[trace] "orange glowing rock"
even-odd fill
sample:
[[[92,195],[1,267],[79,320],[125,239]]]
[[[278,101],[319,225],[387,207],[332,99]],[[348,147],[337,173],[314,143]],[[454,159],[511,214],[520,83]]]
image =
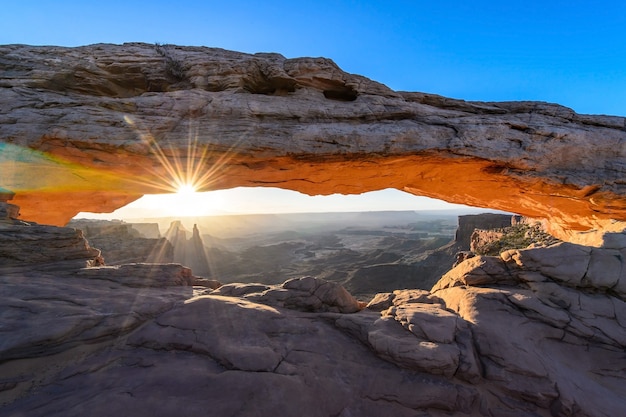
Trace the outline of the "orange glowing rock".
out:
[[[97,45],[75,48],[17,46],[0,46],[3,64],[12,68],[10,77],[3,78],[0,99],[0,186],[15,192],[14,202],[21,207],[22,217],[49,224],[63,224],[80,211],[110,212],[148,193],[173,192],[181,184],[192,184],[200,191],[246,186],[269,186],[290,189],[309,194],[356,193],[391,188],[456,203],[493,208],[547,220],[556,234],[566,239],[576,231],[608,228],[619,229],[615,221],[626,221],[626,123],[623,117],[580,115],[562,106],[538,102],[481,103],[455,100],[429,94],[397,92],[371,80],[341,71],[331,60],[320,58],[287,59],[277,54],[246,54],[208,48],[168,46],[158,51],[149,44]]]

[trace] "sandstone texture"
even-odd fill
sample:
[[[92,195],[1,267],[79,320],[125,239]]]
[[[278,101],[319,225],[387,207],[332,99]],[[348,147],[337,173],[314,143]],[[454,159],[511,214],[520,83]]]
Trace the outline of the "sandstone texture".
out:
[[[101,250],[104,255],[104,262],[108,265],[116,265],[132,263],[168,263],[175,262],[190,265],[174,258],[174,248],[170,242],[160,236],[157,225],[140,225],[139,228],[144,230],[154,237],[147,237],[137,230],[137,225],[116,221],[111,222],[92,220],[72,220],[67,226],[81,230],[91,245]]]
[[[0,49],[0,416],[301,416],[376,417],[380,416],[607,417],[626,415],[626,251],[624,184],[626,165],[624,118],[579,115],[564,107],[538,102],[474,103],[418,93],[395,92],[366,78],[344,73],[330,59],[287,58],[274,54],[244,54],[215,49],[164,45],[128,44],[70,48],[9,45]],[[341,286],[310,275],[279,284],[227,284],[199,277],[187,265],[138,263],[105,266],[100,250],[92,248],[79,229],[36,224],[25,219],[62,224],[79,211],[109,211],[148,193],[168,191],[189,180],[206,190],[243,185],[284,187],[308,193],[354,193],[390,187],[451,201],[503,209],[540,219],[568,242],[503,251],[497,256],[471,256],[443,275],[431,290],[404,289],[378,294],[365,306]],[[189,240],[176,228],[171,232],[195,248],[201,241],[197,227]],[[451,258],[443,249],[428,259]]]
[[[621,233],[626,215],[624,184],[626,169],[626,130],[624,117],[580,115],[562,106],[540,102],[467,102],[429,94],[398,92],[361,76],[345,73],[327,58],[288,58],[272,53],[246,54],[210,48],[132,43],[121,45],[100,44],[75,48],[12,45],[0,46],[0,166],[2,174],[0,186],[16,193],[14,202],[22,207],[24,218],[61,226],[79,211],[111,211],[147,193],[172,192],[176,183],[193,182],[202,190],[244,186],[274,186],[311,194],[358,193],[390,187],[452,202],[500,209],[532,217],[548,219],[554,232],[562,238],[574,240],[573,232],[607,228]]]
[[[12,266],[7,261],[13,254],[0,253],[0,416],[105,416],[116,415],[153,416],[387,416],[551,416],[612,417],[626,413],[626,260],[624,250],[561,243],[547,247],[508,250],[496,256],[477,256],[460,263],[429,291],[405,289],[376,295],[365,307],[340,286],[311,276],[288,280],[280,285],[220,283],[196,277],[189,268],[176,264],[137,264],[85,267],[85,259],[95,255],[78,230],[17,222],[3,225],[2,236],[21,236],[21,244],[31,242],[50,255],[44,262],[33,258],[29,268]],[[75,236],[66,252],[83,263],[68,263],[52,239],[33,239],[38,233],[45,237],[53,228],[59,236]]]
[[[335,283],[317,279],[313,277],[292,278],[279,286],[268,286],[261,284],[226,284],[215,290],[212,294],[235,296],[273,306],[284,307],[300,311],[353,313],[360,310],[360,306],[357,300],[353,297],[341,286]]]
[[[81,268],[101,264],[100,250],[90,247],[81,230],[54,226],[40,225],[33,223],[18,221],[11,223],[0,223],[0,251],[1,267],[6,268],[13,267],[17,269],[23,268],[32,269],[30,268],[42,269],[49,268],[63,270],[69,267],[76,267]]]

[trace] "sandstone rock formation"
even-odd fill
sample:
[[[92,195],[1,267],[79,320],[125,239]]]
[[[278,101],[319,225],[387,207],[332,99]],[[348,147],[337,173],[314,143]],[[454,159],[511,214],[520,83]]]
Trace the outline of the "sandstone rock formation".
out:
[[[174,260],[174,248],[164,237],[148,238],[139,233],[136,229],[136,225],[117,221],[73,220],[67,226],[81,230],[91,245],[101,250],[106,264],[111,265],[116,265],[132,263],[167,263],[176,262],[186,264],[179,260]],[[153,228],[143,224],[141,228],[153,232]],[[158,236],[158,225],[154,224],[156,228],[156,236]],[[154,236],[155,232],[150,234]]]
[[[353,297],[340,285],[311,277],[293,278],[278,286],[274,286],[259,284],[225,284],[210,294],[241,297],[247,300],[278,307],[284,307],[300,311],[321,312],[353,313],[360,310],[360,306],[357,300]]]
[[[626,357],[626,295],[623,252],[562,243],[552,247],[508,251],[500,257],[470,258],[446,275],[433,290],[402,290],[379,295],[364,310],[340,286],[310,277],[288,281],[281,286],[231,284],[215,290],[199,286],[189,269],[178,265],[132,265],[58,270],[0,268],[0,412],[4,416],[108,416],[112,415],[157,416],[204,416],[208,413],[223,416],[437,416],[557,416],[612,417],[626,412]]]
[[[611,227],[611,219],[626,220],[624,189],[626,150],[626,130],[624,117],[580,115],[562,106],[538,102],[479,103],[450,99],[429,94],[397,92],[371,80],[341,71],[331,60],[320,58],[287,59],[277,54],[246,54],[210,48],[137,44],[97,45],[75,48],[10,45],[0,47],[0,67],[2,71],[0,105],[1,186],[17,193],[14,201],[22,207],[24,217],[46,223],[63,224],[79,211],[104,211],[116,209],[146,193],[173,191],[174,183],[193,181],[203,190],[242,186],[276,186],[311,194],[356,193],[392,187],[412,193],[464,204],[495,208],[548,220],[559,237],[572,238],[571,231]],[[625,226],[612,224],[613,230],[622,231]]]
[[[531,246],[550,246],[559,242],[559,240],[544,231],[541,223],[533,223],[531,219],[528,223],[518,223],[507,227],[492,229],[475,229],[471,236],[470,251],[476,254],[483,255],[492,255],[496,256],[505,251],[511,249],[522,249]]]
[[[53,226],[41,225],[34,223],[18,221],[11,223],[0,223],[0,265],[3,271],[12,268],[17,270],[24,269],[44,269],[63,270],[98,265],[102,263],[100,256],[100,250],[91,247],[83,236],[82,231],[76,229]]]
[[[203,276],[210,276],[211,272],[204,243],[200,235],[197,225],[194,225],[191,237],[187,238],[188,232],[180,221],[173,221],[165,234],[165,238],[170,243],[173,248],[173,261],[187,265],[196,273]]]
[[[215,289],[222,285],[217,281],[194,276],[190,268],[174,263],[132,263],[106,267],[100,250],[91,247],[80,229],[43,225],[19,220],[5,221],[0,220],[0,275],[15,276],[28,276],[37,277],[39,273],[53,277],[81,277],[119,282],[123,285],[133,287],[165,287],[174,285],[199,286]]]
[[[455,240],[460,251],[466,251],[471,250],[471,246],[472,236],[476,229],[489,230],[511,226],[516,220],[517,216],[513,216],[504,214],[488,213],[481,213],[483,214],[471,215],[465,215],[459,216],[458,223],[458,227],[455,236]]]
[[[626,234],[622,233],[624,216],[625,131],[623,118],[578,115],[562,107],[540,103],[471,103],[416,93],[397,93],[364,78],[344,73],[325,59],[289,59],[273,54],[250,55],[205,48],[131,44],[73,48],[0,46],[0,206],[0,416],[218,415],[223,416],[541,416],[613,417],[626,414]],[[17,219],[14,202],[24,204],[23,217],[62,223],[78,211],[113,209],[145,193],[168,189],[173,182],[193,179],[206,189],[243,185],[274,185],[310,193],[357,192],[390,187],[458,202],[487,206],[551,220],[566,238],[570,231],[598,227],[605,233],[600,242],[591,232],[576,237],[598,247],[564,242],[546,247],[507,250],[498,256],[479,256],[463,261],[429,290],[401,290],[377,295],[365,309],[340,286],[312,277],[290,280],[278,286],[221,284],[195,276],[187,266],[172,264],[105,265],[77,229],[45,226]]]

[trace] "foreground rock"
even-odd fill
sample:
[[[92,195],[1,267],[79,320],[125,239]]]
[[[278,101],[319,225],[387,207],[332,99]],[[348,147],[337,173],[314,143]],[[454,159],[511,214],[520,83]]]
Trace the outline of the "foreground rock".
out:
[[[550,247],[510,250],[498,257],[480,256],[468,259],[446,274],[433,290],[401,290],[377,295],[365,309],[339,285],[311,277],[289,280],[281,285],[231,284],[218,288],[180,265],[133,264],[110,267],[51,269],[0,267],[0,414],[4,416],[107,416],[114,415],[155,416],[337,416],[565,416],[612,417],[626,413],[626,303],[624,255],[620,250],[591,248],[564,243]]]
[[[341,286],[335,283],[317,279],[313,277],[305,277],[288,280],[279,286],[272,286],[260,284],[229,284],[222,286],[211,294],[235,296],[269,305],[288,308],[302,311],[323,312],[353,313],[360,310],[359,302],[353,297]]]
[[[102,211],[115,209],[147,193],[174,191],[172,184],[201,172],[207,173],[197,184],[202,190],[247,186],[277,186],[312,194],[357,193],[391,187],[452,202],[494,208],[538,218],[548,218],[559,237],[573,239],[571,231],[607,227],[623,230],[625,225],[611,226],[610,219],[626,220],[626,203],[624,186],[626,150],[625,118],[619,117],[578,115],[566,107],[538,102],[479,103],[454,100],[428,94],[397,92],[371,80],[341,71],[331,60],[320,58],[287,59],[277,54],[246,54],[209,48],[137,44],[97,45],[75,48],[10,45],[0,47],[0,64],[4,75],[0,83],[0,132],[2,187],[13,190],[26,218],[46,223],[63,224],[79,211]]]
[[[102,260],[100,250],[91,247],[80,230],[53,226],[41,225],[16,220],[9,223],[0,223],[0,253],[1,265],[4,269],[11,267],[18,269],[22,268],[33,269],[56,269],[62,271],[75,268],[81,268],[102,264]]]

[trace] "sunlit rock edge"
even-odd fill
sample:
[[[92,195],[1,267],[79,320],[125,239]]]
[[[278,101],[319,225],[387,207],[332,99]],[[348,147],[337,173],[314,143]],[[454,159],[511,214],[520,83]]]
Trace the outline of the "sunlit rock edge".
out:
[[[3,147],[1,186],[15,192],[14,202],[21,207],[25,219],[61,226],[79,211],[112,211],[148,193],[171,192],[178,183],[193,180],[201,191],[239,186],[271,186],[295,190],[308,194],[357,193],[388,188],[474,206],[487,207],[544,219],[554,234],[567,241],[604,246],[603,232],[623,232],[626,215],[624,192],[626,149],[626,126],[624,117],[578,114],[562,106],[540,102],[469,102],[421,93],[397,92],[366,78],[344,72],[326,58],[286,58],[276,54],[247,54],[212,48],[132,43],[121,45],[100,44],[75,48],[12,45],[0,46],[4,76],[0,83],[0,143]]]

